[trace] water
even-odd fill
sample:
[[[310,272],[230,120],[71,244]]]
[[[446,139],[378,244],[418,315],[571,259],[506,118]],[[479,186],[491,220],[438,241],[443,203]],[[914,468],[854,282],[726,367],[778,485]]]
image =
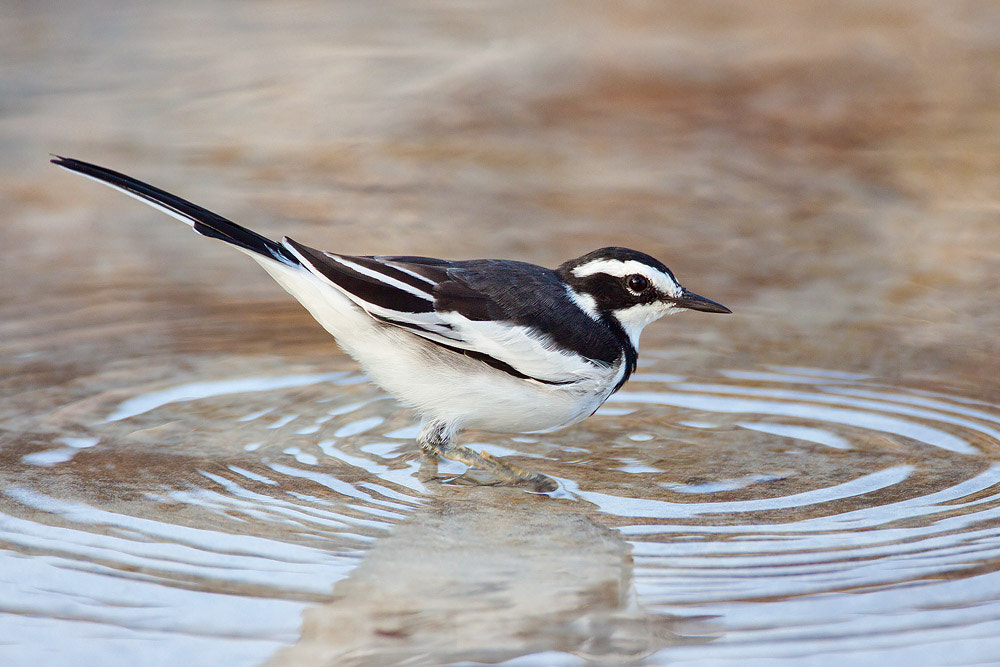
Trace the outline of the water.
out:
[[[910,392],[857,379],[814,385],[804,370],[794,375],[776,374],[750,388],[739,384],[675,385],[674,391],[643,393],[620,399],[683,404],[725,417],[711,429],[733,432],[748,428],[780,436],[771,446],[786,446],[789,453],[808,456],[808,465],[783,472],[781,484],[796,475],[826,474],[821,447],[852,450],[879,457],[879,463],[866,465],[852,456],[856,476],[844,481],[793,493],[773,493],[773,482],[742,478],[757,498],[732,501],[713,501],[720,491],[704,489],[703,502],[665,502],[581,494],[607,512],[623,517],[622,531],[634,548],[637,591],[653,609],[669,612],[714,615],[724,624],[724,637],[699,649],[696,660],[743,661],[752,658],[796,660],[834,650],[846,660],[876,663],[889,653],[922,663],[955,664],[982,660],[999,652],[995,631],[1000,610],[997,548],[1000,477],[996,407],[938,393]],[[732,419],[736,408],[768,418],[768,425]],[[945,462],[930,452],[933,448],[960,455]],[[851,405],[855,419],[846,419],[842,408],[829,405]],[[757,396],[780,397],[782,402],[758,403]],[[682,652],[669,652],[661,657],[681,660]],[[716,396],[723,393],[734,400],[720,401]]]
[[[92,656],[93,664],[137,650],[144,664],[165,664],[179,656],[252,665],[276,655],[280,663],[327,655],[346,662],[368,655],[390,661],[414,651],[440,661],[535,656],[532,665],[575,656],[642,657],[670,663],[788,659],[829,651],[851,660],[876,662],[889,652],[940,663],[1000,654],[995,631],[1000,618],[1000,407],[949,393],[887,384],[875,378],[816,369],[767,367],[692,378],[659,372],[662,360],[650,364],[585,427],[531,437],[485,437],[476,445],[554,476],[562,488],[545,498],[510,489],[466,486],[461,466],[430,472],[414,453],[411,415],[350,372],[230,377],[207,382],[158,386],[140,394],[88,400],[90,412],[76,411],[77,434],[22,454],[3,489],[0,646],[11,661],[69,664],[68,654]],[[474,618],[498,589],[505,607],[489,610],[489,626],[524,623],[515,591],[541,582],[555,590],[533,593],[530,633],[477,629]],[[198,427],[170,446],[138,435],[186,422],[225,434],[225,448],[197,442]],[[425,629],[439,620],[459,645],[443,649]],[[376,630],[340,631],[347,613],[367,619]],[[579,560],[568,579],[565,574],[571,553]],[[132,437],[127,454],[115,442]],[[57,647],[42,639],[59,635]]]
[[[784,2],[464,3],[179,2],[137,5],[39,0],[0,11],[0,509],[0,663],[7,665],[275,665],[505,662],[518,665],[645,664],[988,664],[1000,662],[996,565],[1000,548],[1000,352],[998,182],[1000,17],[995,3],[844,3],[789,8]],[[463,442],[560,480],[548,496],[481,484],[460,464],[427,465],[416,455],[414,416],[367,381],[318,326],[251,262],[157,212],[47,165],[50,151],[91,160],[151,181],[267,234],[344,252],[516,258],[551,266],[604,245],[636,246],[666,261],[686,286],[734,309],[728,318],[686,312],[646,328],[637,375],[590,420],[560,432],[524,435],[464,434]]]

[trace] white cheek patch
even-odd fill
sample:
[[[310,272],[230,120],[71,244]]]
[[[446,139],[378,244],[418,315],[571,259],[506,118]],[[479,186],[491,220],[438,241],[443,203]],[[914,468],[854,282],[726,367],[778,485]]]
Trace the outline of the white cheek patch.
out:
[[[572,274],[576,277],[581,278],[597,274],[605,274],[617,277],[623,277],[628,275],[637,274],[645,276],[658,291],[671,297],[678,298],[682,295],[682,288],[669,275],[641,262],[634,260],[625,261],[608,259],[597,259],[572,269]]]

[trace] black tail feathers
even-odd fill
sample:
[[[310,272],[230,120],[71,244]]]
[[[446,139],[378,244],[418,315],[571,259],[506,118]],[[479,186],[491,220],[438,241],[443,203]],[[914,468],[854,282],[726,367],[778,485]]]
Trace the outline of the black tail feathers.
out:
[[[298,261],[288,249],[276,242],[188,201],[126,175],[103,167],[75,159],[53,155],[52,163],[88,177],[120,190],[188,223],[197,232],[205,236],[218,239],[290,265],[299,265]]]

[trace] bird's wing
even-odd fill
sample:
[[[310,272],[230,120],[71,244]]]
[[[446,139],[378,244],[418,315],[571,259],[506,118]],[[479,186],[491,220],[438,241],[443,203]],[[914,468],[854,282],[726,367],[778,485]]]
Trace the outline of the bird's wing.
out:
[[[527,309],[541,316],[553,310],[551,294],[545,299],[545,291],[564,290],[561,285],[548,283],[529,273],[539,284],[523,278],[499,284],[499,291],[486,289],[472,277],[476,272],[469,268],[475,262],[453,262],[428,258],[352,256],[319,251],[286,238],[282,242],[309,271],[344,294],[376,320],[399,327],[436,344],[479,360],[515,376],[550,384],[569,384],[591,376],[600,368],[606,368],[616,358],[595,359],[582,350],[567,348],[533,324],[537,321]],[[484,260],[479,263],[487,267],[491,261]],[[495,280],[488,284],[498,286]]]

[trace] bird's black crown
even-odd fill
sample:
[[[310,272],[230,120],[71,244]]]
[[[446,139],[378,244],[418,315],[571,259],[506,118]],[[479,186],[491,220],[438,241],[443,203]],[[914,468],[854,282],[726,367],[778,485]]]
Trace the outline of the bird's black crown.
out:
[[[588,253],[578,258],[566,261],[557,269],[564,279],[574,269],[596,260],[617,260],[623,262],[631,260],[642,263],[669,275],[676,282],[674,275],[670,269],[658,260],[642,252],[627,248],[614,246],[601,248]]]

